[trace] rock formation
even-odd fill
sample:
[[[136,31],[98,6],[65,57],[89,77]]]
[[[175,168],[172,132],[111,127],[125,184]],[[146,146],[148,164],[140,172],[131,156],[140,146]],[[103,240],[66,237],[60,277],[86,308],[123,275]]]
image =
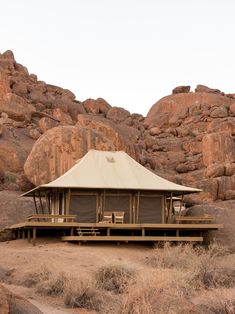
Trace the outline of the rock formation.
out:
[[[3,314],[31,314],[42,314],[42,312],[35,306],[31,303],[25,299],[19,296],[12,293],[7,289],[1,285],[0,286],[0,313]]]
[[[0,55],[0,189],[20,192],[54,179],[66,171],[91,148],[110,150],[124,150],[146,167],[158,174],[178,183],[201,188],[203,192],[197,195],[187,196],[188,203],[196,204],[235,199],[235,149],[234,145],[235,129],[235,94],[225,94],[219,90],[202,85],[197,86],[195,92],[190,92],[190,86],[179,86],[173,89],[173,94],[160,99],[149,111],[146,118],[136,113],[132,114],[123,108],[113,107],[102,98],[79,101],[71,91],[39,81],[35,74],[30,74],[26,68],[15,61],[13,53],[8,51]]]

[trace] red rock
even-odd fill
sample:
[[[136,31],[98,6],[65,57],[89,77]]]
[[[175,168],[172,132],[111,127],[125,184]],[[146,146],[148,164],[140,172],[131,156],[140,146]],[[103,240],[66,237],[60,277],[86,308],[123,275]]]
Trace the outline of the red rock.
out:
[[[234,116],[235,114],[235,103],[234,103],[230,105],[229,110],[230,114]]]
[[[116,107],[112,107],[107,113],[107,118],[117,123],[123,122],[130,116],[130,112],[122,108]]]
[[[227,176],[232,176],[235,172],[235,163],[225,163],[224,166],[225,167],[225,171],[224,175]]]
[[[200,142],[189,140],[191,141],[184,142],[182,145],[184,150],[189,153],[194,154],[192,155],[198,154],[202,152],[202,143]]]
[[[40,137],[34,145],[25,163],[24,167],[25,173],[28,178],[33,184],[38,185],[51,181],[63,174],[75,164],[76,160],[80,159],[89,149],[112,150],[129,150],[124,146],[115,146],[113,139],[106,136],[102,133],[89,129],[72,126],[61,126],[49,130]]]
[[[4,171],[10,171],[14,173],[17,173],[23,170],[24,161],[26,160],[27,156],[27,154],[25,150],[21,147],[20,143],[18,144],[2,139],[1,138],[0,145],[0,168],[4,169]]]
[[[235,178],[234,176],[228,177],[229,176],[225,176],[217,178],[218,184],[218,194],[217,199],[224,200],[226,199],[225,195],[226,191],[231,190],[235,191]]]
[[[221,163],[226,161],[230,162],[234,162],[235,160],[235,149],[233,139],[230,134],[229,132],[218,132],[216,133],[208,134],[203,137],[202,143],[203,161],[206,166],[208,166],[215,163]]]
[[[225,94],[227,95],[225,96],[230,98],[235,99],[235,94]]]
[[[54,120],[51,119],[46,117],[44,117],[40,119],[38,125],[39,123],[39,126],[41,130],[43,133],[52,128],[58,126],[59,123]]]
[[[93,99],[88,99],[86,100],[82,103],[87,113],[97,114],[101,113],[105,115],[106,115],[108,111],[112,108],[110,104],[103,99],[101,98],[99,98],[95,100]]]
[[[98,114],[99,112],[99,107],[97,105],[96,100],[92,99],[88,99],[86,100],[82,103],[87,113]]]
[[[7,93],[1,101],[0,99],[0,112],[4,112],[8,114],[9,118],[16,120],[25,121],[23,120],[30,121],[31,119],[32,113],[36,111],[34,107],[30,104],[28,103],[22,98],[14,94],[10,93]]]
[[[0,313],[3,314],[9,314],[10,312],[9,304],[7,298],[7,297],[4,290],[2,286],[0,286]]]
[[[84,128],[96,131],[113,141],[114,147],[125,147],[125,150],[129,152],[129,153],[133,158],[137,158],[134,148],[134,144],[136,143],[136,140],[139,135],[139,131],[133,128],[126,126],[122,125],[121,127],[117,124],[112,121],[108,120],[101,116],[92,116],[88,114],[84,115],[78,115],[78,120],[76,125],[80,128]]]
[[[235,198],[235,191],[233,190],[229,190],[225,191],[225,199],[228,200],[234,200]]]
[[[20,96],[27,95],[28,93],[27,84],[21,81],[18,81],[14,83],[12,87],[12,92]]]
[[[218,182],[218,178],[212,178],[208,179],[200,179],[199,181],[195,181],[193,184],[193,186],[203,190],[203,192],[190,195],[187,197],[185,197],[186,201],[191,202],[195,204],[206,203],[210,202],[215,201],[218,199],[218,190],[219,186]]]
[[[184,164],[180,164],[176,167],[176,171],[179,173],[185,173],[191,171],[197,170],[198,169],[198,165],[189,163],[182,163]]]
[[[155,136],[161,134],[161,131],[159,127],[154,127],[149,130],[149,134],[152,136]]]
[[[175,87],[172,92],[172,94],[185,93],[189,93],[190,91],[190,86],[177,86],[179,87]]]
[[[15,294],[14,294],[5,288],[0,286],[0,293],[1,297],[0,302],[0,308],[1,314],[8,314],[12,313],[23,314],[21,313],[28,314],[43,314],[36,306],[32,304],[27,300]],[[5,298],[4,303],[2,303],[3,299],[4,298]]]
[[[9,91],[10,93],[10,88],[9,81],[8,83],[6,76],[2,73],[4,72],[0,72],[0,99],[4,97]]]
[[[8,50],[6,51],[2,54],[2,56],[5,60],[6,59],[15,60],[13,52],[10,50]]]
[[[213,106],[229,106],[233,101],[232,99],[223,96],[219,94],[209,93],[186,93],[182,94],[176,94],[164,97],[151,107],[151,108],[147,115],[145,122],[146,127],[156,126],[160,127],[164,125],[168,125],[169,121],[176,115],[177,115],[184,110],[189,110],[190,107],[200,105],[201,110],[204,110],[205,106],[207,108]]]
[[[225,172],[225,166],[222,162],[221,164],[212,164],[207,167],[206,172],[206,176],[210,178],[211,176],[211,178],[223,176]]]
[[[195,90],[196,93],[212,93],[219,94],[222,92],[218,89],[213,89],[203,85],[197,85],[196,89]]]
[[[216,108],[211,112],[210,116],[213,118],[223,118],[228,116],[228,111],[226,107],[225,106],[221,106],[221,107]]]
[[[55,119],[59,120],[61,125],[73,125],[73,123],[72,119],[69,114],[67,114],[60,109],[58,108],[54,109],[53,108],[52,115]]]
[[[81,103],[77,101],[72,101],[68,103],[68,111],[73,121],[77,121],[77,116],[80,114],[84,114],[86,113],[85,109]]]
[[[41,133],[36,129],[31,129],[29,132],[30,137],[35,140],[37,140],[41,135]]]
[[[228,118],[225,119],[227,120],[221,119],[213,119],[213,120],[208,126],[207,131],[212,133],[215,132],[228,131],[231,135],[235,135],[235,119],[230,117]]]
[[[182,184],[191,186],[195,182],[197,182],[201,180],[206,179],[206,174],[205,176],[206,171],[205,167],[204,169],[200,169],[193,171],[187,173],[181,174],[177,176],[180,181],[179,183]]]

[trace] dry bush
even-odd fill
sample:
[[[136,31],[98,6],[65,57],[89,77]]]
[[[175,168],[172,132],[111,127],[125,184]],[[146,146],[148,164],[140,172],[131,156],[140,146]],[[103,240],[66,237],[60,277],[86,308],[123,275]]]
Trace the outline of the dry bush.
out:
[[[206,250],[201,253],[198,257],[197,266],[194,272],[195,274],[191,284],[199,283],[197,284],[203,286],[201,287],[206,289],[213,288],[224,287],[229,288],[235,286],[235,255],[229,254],[226,248],[221,247],[213,245]]]
[[[127,294],[124,296],[122,305],[121,305],[118,313],[123,314],[140,314],[144,313],[148,314],[163,313],[186,313],[195,313],[191,311],[196,307],[193,304],[181,296],[178,290],[180,285],[177,285],[173,274],[174,270],[160,270],[154,271],[150,273],[149,270],[147,270],[139,276],[136,283],[132,286],[130,288]]]
[[[203,293],[203,294],[197,297],[198,298],[193,301],[204,311],[202,312],[206,312],[210,311],[211,313],[222,314],[234,314],[235,312],[235,288],[227,289],[223,289],[219,288],[221,289],[213,289]]]
[[[195,290],[206,288],[225,287],[233,287],[235,284],[235,260],[226,247],[220,246],[216,244],[213,244],[207,248],[199,247],[194,248],[191,244],[187,244],[172,246],[168,243],[162,248],[156,248],[146,257],[145,262],[150,266],[159,269],[174,269],[178,271],[180,286],[182,287],[181,292],[185,290],[185,295],[188,295]],[[185,289],[183,289],[184,285]]]
[[[101,267],[97,270],[95,274],[95,278],[99,287],[105,290],[114,292],[115,293],[123,293],[127,290],[128,286],[135,282],[136,276],[136,272],[137,270],[133,266],[124,264],[115,264],[113,265],[106,265]]]
[[[195,262],[197,257],[199,253],[199,249],[195,249],[191,244],[180,244],[176,246],[173,246],[169,243],[165,243],[163,247],[164,248],[156,247],[146,258],[145,260],[146,264],[155,268],[175,268],[180,269],[191,268],[195,266]]]
[[[92,310],[100,310],[101,306],[102,305],[104,301],[104,297],[102,292],[97,289],[95,283],[91,278],[87,277],[82,277],[84,278],[79,278],[77,281],[73,279],[68,282],[66,287],[65,289],[64,300],[64,304],[68,307],[73,307],[84,308]]]
[[[152,276],[144,276],[138,279],[135,285],[134,284],[124,297],[123,302],[118,312],[120,314],[129,314],[133,313],[138,314],[144,313],[149,314],[154,314],[154,310],[152,306],[152,301],[156,298],[157,300],[158,295],[164,291],[165,285],[163,285],[163,280],[158,281],[154,275]]]
[[[50,273],[50,275],[47,280],[40,281],[37,286],[36,292],[38,292],[45,295],[49,295],[54,296],[59,295],[63,295],[66,286],[69,279],[68,275],[62,272],[56,272],[54,273]]]
[[[37,269],[34,271],[26,273],[23,278],[21,284],[27,287],[32,287],[37,285],[38,283],[49,280],[49,279],[52,274],[52,273],[48,268],[48,267],[43,265],[38,269]]]
[[[54,271],[50,270],[47,266],[42,265],[40,268],[28,273],[23,277],[22,284],[28,287],[34,287],[36,288],[36,292],[38,292],[45,295],[60,295],[64,293],[65,287],[69,279],[69,275],[68,275],[63,272]]]

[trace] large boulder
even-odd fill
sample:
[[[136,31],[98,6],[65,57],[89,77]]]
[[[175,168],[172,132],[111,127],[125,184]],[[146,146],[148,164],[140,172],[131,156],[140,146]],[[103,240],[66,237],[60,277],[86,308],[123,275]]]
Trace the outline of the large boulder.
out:
[[[204,85],[199,84],[199,86],[198,84],[195,90],[196,93],[202,93],[200,92],[208,93],[212,93],[219,94],[222,92],[218,89],[215,89],[208,87]]]
[[[24,221],[25,221],[27,216],[34,213],[34,204],[32,198],[22,197],[19,196],[23,193],[22,192],[3,190],[4,191],[0,191],[0,229],[10,225]]]
[[[86,100],[82,103],[87,113],[97,114],[101,114],[99,113],[106,115],[108,111],[112,108],[110,104],[108,104],[108,102],[101,98],[99,98],[95,100],[93,99],[88,99]]]
[[[191,208],[187,214],[189,215],[200,216],[205,214],[209,214],[215,217],[217,223],[221,223],[225,226],[217,231],[213,232],[214,240],[219,243],[223,245],[228,246],[230,249],[235,250],[235,241],[234,243],[235,235],[235,230],[234,226],[235,222],[235,208],[234,201],[222,201],[224,202],[209,203],[211,204],[196,205]]]
[[[3,72],[0,72],[0,99],[4,97],[9,91],[10,93],[10,88],[9,83],[6,77]]]
[[[192,87],[189,86],[179,86],[175,87],[172,91],[173,94],[184,93],[188,93],[190,92],[190,88]]]
[[[130,118],[130,112],[122,108],[118,107],[112,107],[107,113],[107,118],[115,122],[115,123],[119,123],[124,122],[129,116]]]
[[[227,161],[227,162],[231,162],[235,161],[235,147],[232,136],[231,137],[230,132],[226,131],[224,132],[219,132],[208,134],[203,137],[202,142],[203,161],[205,166],[208,166],[215,163],[221,163]]]
[[[7,289],[1,285],[0,288],[0,313],[3,314],[43,314],[38,308],[27,300],[11,292]]]
[[[29,180],[36,185],[40,185],[53,180],[60,176],[73,166],[77,160],[84,156],[88,151],[89,149],[108,150],[124,150],[130,152],[120,134],[116,133],[116,136],[121,138],[118,140],[114,141],[113,137],[109,137],[101,132],[87,128],[83,128],[75,126],[59,126],[45,132],[37,141],[34,145],[25,163],[24,170]]]
[[[9,117],[10,118],[17,121],[30,121],[31,119],[32,113],[36,111],[35,107],[28,103],[22,98],[16,95],[11,93],[7,93],[0,102],[0,113],[3,112],[7,113]]]
[[[161,99],[153,105],[148,113],[144,124],[148,127],[155,126],[168,125],[170,120],[177,116],[177,120],[185,118],[188,110],[193,114],[195,118],[204,111],[212,107],[229,106],[233,103],[232,99],[221,95],[221,94],[210,93],[204,92],[199,92],[197,93],[180,93],[167,96]]]
[[[0,140],[0,167],[4,169],[6,171],[10,171],[14,173],[15,173],[19,172],[23,170],[24,163],[27,157],[27,153],[26,152],[18,142],[18,144],[14,142],[5,140]]]
[[[128,152],[133,158],[137,159],[134,148],[134,144],[135,144],[140,132],[135,128],[124,125],[120,126],[112,121],[105,118],[99,115],[80,114],[82,115],[78,115],[77,126],[81,128],[87,128],[101,133],[108,138],[111,139],[115,147],[125,147]]]

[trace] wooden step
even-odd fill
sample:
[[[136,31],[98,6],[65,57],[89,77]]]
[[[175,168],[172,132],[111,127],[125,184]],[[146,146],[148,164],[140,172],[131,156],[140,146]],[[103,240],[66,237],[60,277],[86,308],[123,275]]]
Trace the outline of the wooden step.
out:
[[[149,241],[153,242],[156,241],[170,241],[189,242],[187,241],[194,242],[203,242],[203,237],[199,237],[179,236],[129,236],[96,236],[92,235],[94,236],[66,236],[62,237],[62,241],[132,241],[138,242]]]

